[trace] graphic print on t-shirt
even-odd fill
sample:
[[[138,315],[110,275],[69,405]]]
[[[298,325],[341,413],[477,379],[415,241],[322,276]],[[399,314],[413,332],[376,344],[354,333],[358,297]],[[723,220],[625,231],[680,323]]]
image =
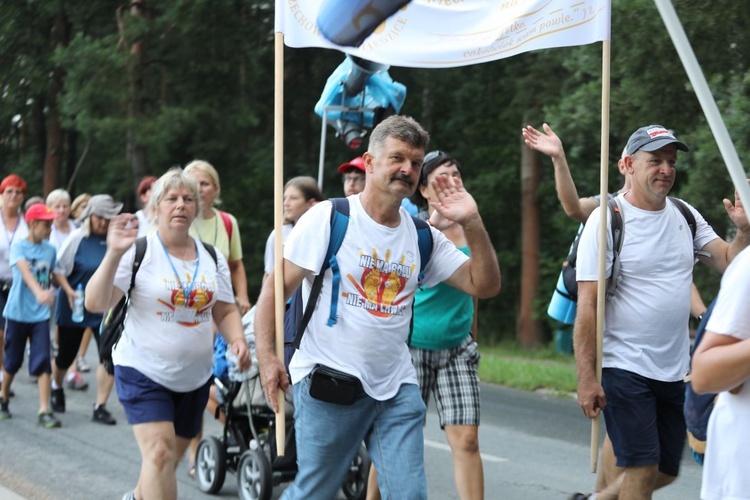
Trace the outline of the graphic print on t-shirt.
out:
[[[204,322],[212,320],[212,303],[216,288],[215,281],[208,281],[204,275],[193,283],[192,276],[188,272],[186,279],[180,283],[174,279],[163,279],[164,287],[170,294],[170,302],[160,299],[156,299],[159,303],[167,307],[167,311],[156,312],[164,322],[176,322],[182,326],[194,327]],[[176,321],[175,312],[178,308],[188,308],[194,310],[194,321]],[[187,304],[185,298],[185,290],[190,290]]]
[[[50,286],[50,262],[43,260],[39,261],[33,258],[29,260],[29,268],[42,289],[47,290]]]
[[[359,279],[347,273],[347,277],[360,294],[348,293],[343,294],[346,305],[362,308],[374,316],[381,317],[402,316],[406,305],[402,303],[410,297],[413,293],[402,293],[416,268],[413,259],[409,259],[412,263],[407,265],[407,255],[403,255],[397,260],[391,260],[390,255],[391,251],[387,249],[384,260],[378,258],[377,250],[373,249],[371,256],[361,251],[358,266],[363,269]]]

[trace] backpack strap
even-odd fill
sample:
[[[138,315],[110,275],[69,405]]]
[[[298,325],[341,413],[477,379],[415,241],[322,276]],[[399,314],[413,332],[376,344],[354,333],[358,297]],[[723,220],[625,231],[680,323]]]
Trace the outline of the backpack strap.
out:
[[[623,242],[623,227],[624,225],[621,207],[616,197],[607,202],[610,214],[610,222],[613,240],[613,255],[612,270],[609,282],[607,286],[606,295],[607,298],[612,298],[614,295],[619,282],[620,263],[619,254],[622,248]]]
[[[328,322],[328,326],[333,326],[337,320],[337,314],[338,294],[340,282],[340,270],[336,258],[336,254],[340,248],[347,230],[349,221],[349,201],[345,198],[330,198],[332,204],[330,224],[331,225],[329,242],[324,260],[320,270],[314,280],[308,300],[294,340],[294,347],[299,350],[301,339],[314,311],[315,305],[322,289],[325,272],[330,266],[332,272],[332,289],[331,304]]]
[[[424,277],[424,271],[430,259],[433,248],[433,240],[430,225],[424,220],[414,216],[411,217],[416,227],[418,239],[418,246],[420,257],[420,271],[418,277],[418,283],[420,287]]]
[[[418,248],[420,256],[420,270],[418,276],[418,287],[421,288],[424,277],[424,271],[431,257],[434,243],[430,226],[428,222],[418,217],[411,216],[417,231],[418,243]],[[410,321],[409,332],[406,345],[411,346],[414,320],[414,297],[412,300],[412,313]]]
[[[231,218],[228,213],[224,212],[225,211],[217,210],[224,224],[225,229],[228,236],[228,240],[231,248],[231,242],[233,231],[233,226]]]
[[[201,241],[201,242],[206,250],[212,258],[216,266],[217,265],[218,267],[218,259],[215,247],[205,242]]]
[[[127,293],[128,301],[131,292],[134,287],[136,275],[139,269],[144,257],[147,246],[147,240],[146,236],[142,236],[144,237],[137,238],[135,244],[135,254],[132,269],[130,285]]]
[[[686,220],[691,231],[693,240],[695,239],[697,228],[696,221],[693,213],[683,201],[678,199],[674,197],[668,197],[669,201],[677,208]]]

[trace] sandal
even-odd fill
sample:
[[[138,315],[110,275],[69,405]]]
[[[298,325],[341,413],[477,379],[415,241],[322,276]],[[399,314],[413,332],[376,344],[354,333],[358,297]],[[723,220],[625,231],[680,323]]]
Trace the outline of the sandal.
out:
[[[196,472],[195,463],[193,462],[189,462],[188,467],[187,473],[190,478],[194,479],[195,477]]]

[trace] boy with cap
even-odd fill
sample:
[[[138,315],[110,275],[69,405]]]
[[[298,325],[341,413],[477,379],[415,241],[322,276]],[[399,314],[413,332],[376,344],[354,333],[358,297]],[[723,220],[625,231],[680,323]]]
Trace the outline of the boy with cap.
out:
[[[688,205],[696,221],[694,237],[678,207],[666,199],[675,179],[677,150],[688,152],[688,147],[661,125],[651,125],[638,129],[628,140],[624,160],[626,173],[631,176],[631,190],[616,196],[624,223],[619,261],[618,285],[614,295],[606,299],[601,384],[596,380],[596,316],[597,302],[599,207],[589,219],[579,242],[577,273],[579,293],[574,339],[577,367],[579,404],[587,417],[594,418],[603,410],[618,466],[623,468],[622,480],[611,485],[613,491],[599,491],[595,498],[641,499],[650,497],[653,491],[674,481],[677,477],[686,435],[686,427],[683,415],[684,379],[689,363],[688,325],[693,266],[696,257],[711,268],[723,273],[730,261],[750,242],[750,224],[737,195],[734,204],[725,199],[724,204],[728,214],[737,227],[737,236],[731,244],[721,239],[694,208]],[[613,258],[611,228],[608,223],[607,264],[606,273],[611,275]]]
[[[365,184],[365,165],[362,157],[357,157],[350,161],[342,164],[338,167],[338,171],[342,176],[343,185],[345,196],[349,196],[359,194],[364,190]]]
[[[55,248],[46,240],[50,237],[52,222],[58,215],[41,202],[30,207],[24,217],[28,225],[28,237],[13,243],[10,252],[10,263],[13,273],[13,280],[8,299],[3,315],[6,319],[6,337],[2,387],[0,391],[0,419],[10,418],[8,399],[11,383],[23,363],[25,344],[30,342],[29,373],[38,377],[40,407],[38,415],[39,424],[47,428],[60,427],[61,423],[49,409],[51,364],[49,327],[50,307],[54,299],[54,291],[51,286],[51,275],[62,288],[71,304],[75,296],[75,292],[68,283],[64,275],[54,272],[56,253]]]

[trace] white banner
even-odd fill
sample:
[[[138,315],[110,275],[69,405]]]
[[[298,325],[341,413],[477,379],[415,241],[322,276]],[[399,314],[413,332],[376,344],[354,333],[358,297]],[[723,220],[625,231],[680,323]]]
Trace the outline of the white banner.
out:
[[[536,49],[581,45],[610,39],[611,0],[414,0],[384,22],[357,48],[337,46],[323,37],[317,26],[318,11],[322,0],[276,0],[275,30],[284,34],[284,43],[291,47],[320,47],[334,49],[369,60],[394,66],[432,68],[454,67],[484,63]],[[342,27],[352,21],[341,19]]]

